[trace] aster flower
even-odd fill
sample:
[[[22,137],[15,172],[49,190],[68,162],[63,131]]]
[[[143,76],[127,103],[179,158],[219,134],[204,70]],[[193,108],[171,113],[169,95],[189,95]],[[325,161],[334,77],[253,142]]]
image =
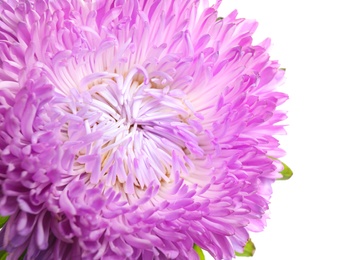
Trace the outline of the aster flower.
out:
[[[279,122],[285,119],[285,113],[276,108],[288,98],[285,94],[275,91],[285,75],[278,62],[270,60],[267,52],[269,40],[253,46],[252,37],[257,22],[238,18],[236,10],[222,19],[217,19],[220,1],[211,6],[197,0],[112,0],[96,1],[74,0],[0,0],[0,215],[9,217],[0,232],[0,250],[8,252],[8,259],[16,259],[23,254],[28,259],[199,259],[194,245],[206,250],[216,259],[230,259],[243,250],[251,232],[261,231],[265,225],[272,184],[284,166],[277,160],[284,154],[274,136],[285,132]]]

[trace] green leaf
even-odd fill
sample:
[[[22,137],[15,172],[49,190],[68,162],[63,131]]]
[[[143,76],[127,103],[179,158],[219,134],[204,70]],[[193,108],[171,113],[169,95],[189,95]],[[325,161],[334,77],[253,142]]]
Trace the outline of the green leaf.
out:
[[[279,68],[279,70],[287,71],[286,70],[286,68]]]
[[[224,19],[223,17],[219,17],[215,20],[218,21]]]
[[[281,173],[283,177],[278,179],[279,180],[287,180],[291,178],[293,174],[292,170],[288,167],[285,163],[281,162],[284,168],[280,173]]]
[[[8,254],[6,251],[0,251],[0,260],[6,260],[6,258]]]
[[[196,252],[198,255],[200,260],[205,260],[205,257],[203,252],[201,248],[195,244],[194,244],[193,248]]]
[[[2,228],[5,224],[7,221],[9,217],[8,216],[6,217],[0,216],[0,228]]]
[[[244,248],[244,249],[243,253],[235,252],[236,256],[242,256],[244,257],[253,256],[256,248],[255,247],[255,246],[251,240],[249,239],[246,244]]]
[[[5,251],[0,251],[0,260],[6,260],[8,253]],[[26,250],[25,250],[22,255],[17,259],[19,260],[23,260],[25,258]]]

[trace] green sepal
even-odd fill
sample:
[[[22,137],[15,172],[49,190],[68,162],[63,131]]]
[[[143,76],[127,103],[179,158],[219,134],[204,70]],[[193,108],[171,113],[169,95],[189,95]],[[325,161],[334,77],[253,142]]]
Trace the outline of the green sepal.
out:
[[[281,162],[284,168],[280,173],[282,174],[282,177],[277,179],[278,180],[286,180],[290,179],[293,175],[293,172],[292,171],[285,163]]]
[[[0,260],[6,260],[8,253],[5,251],[0,251]]]
[[[283,167],[283,170],[280,172],[279,172],[282,176],[283,177],[276,179],[279,180],[286,180],[290,179],[293,175],[293,173],[291,169],[284,163],[278,159],[270,156],[268,157],[273,160],[277,160],[282,163]]]
[[[19,258],[18,260],[23,260],[24,259],[27,252],[27,250],[25,250]]]
[[[286,68],[279,68],[279,70],[287,71],[286,70]]]
[[[203,251],[200,247],[195,244],[194,244],[193,248],[196,252],[198,255],[200,260],[205,260],[205,257]]]
[[[237,256],[241,256],[246,257],[253,256],[255,252],[255,248],[256,250],[254,243],[249,239],[246,244],[244,248],[244,249],[243,253],[235,252],[236,257]]]
[[[224,19],[223,17],[219,17],[215,20],[218,21]]]
[[[6,217],[0,216],[0,228],[2,228],[5,224],[7,221],[9,217],[7,215]]]

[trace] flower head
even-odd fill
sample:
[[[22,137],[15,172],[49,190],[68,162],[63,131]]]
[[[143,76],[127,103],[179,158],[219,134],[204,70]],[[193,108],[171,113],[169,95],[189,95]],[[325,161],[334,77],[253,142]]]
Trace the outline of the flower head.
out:
[[[0,216],[11,216],[0,232],[0,250],[6,250],[14,260],[26,251],[26,259],[198,259],[192,245],[196,244],[218,259],[231,259],[236,251],[241,253],[251,231],[261,231],[265,225],[272,184],[282,167],[276,159],[284,154],[274,136],[285,131],[278,123],[285,118],[285,113],[275,109],[288,98],[274,89],[282,80],[284,72],[276,61],[271,61],[267,52],[269,39],[258,45],[252,45],[252,36],[257,24],[253,21],[237,18],[236,11],[219,20],[217,11],[220,1],[210,7],[196,0],[114,0],[96,1],[74,0],[8,0],[0,3]]]

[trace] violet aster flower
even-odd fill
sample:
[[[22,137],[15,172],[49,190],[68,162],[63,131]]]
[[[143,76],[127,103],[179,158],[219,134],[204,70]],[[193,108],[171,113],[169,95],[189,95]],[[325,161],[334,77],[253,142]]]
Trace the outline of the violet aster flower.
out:
[[[265,225],[272,184],[283,167],[277,159],[284,154],[274,136],[285,131],[279,122],[286,118],[285,113],[275,109],[288,98],[274,89],[282,81],[284,72],[276,61],[270,61],[267,51],[269,39],[258,45],[251,44],[256,22],[237,18],[236,11],[219,20],[217,12],[220,1],[211,6],[197,0],[0,0],[0,216],[10,216],[0,233],[0,250],[7,250],[9,259],[16,259],[25,252],[26,259],[198,259],[194,244],[205,250],[217,259],[230,259],[243,250],[251,232],[261,231]]]

